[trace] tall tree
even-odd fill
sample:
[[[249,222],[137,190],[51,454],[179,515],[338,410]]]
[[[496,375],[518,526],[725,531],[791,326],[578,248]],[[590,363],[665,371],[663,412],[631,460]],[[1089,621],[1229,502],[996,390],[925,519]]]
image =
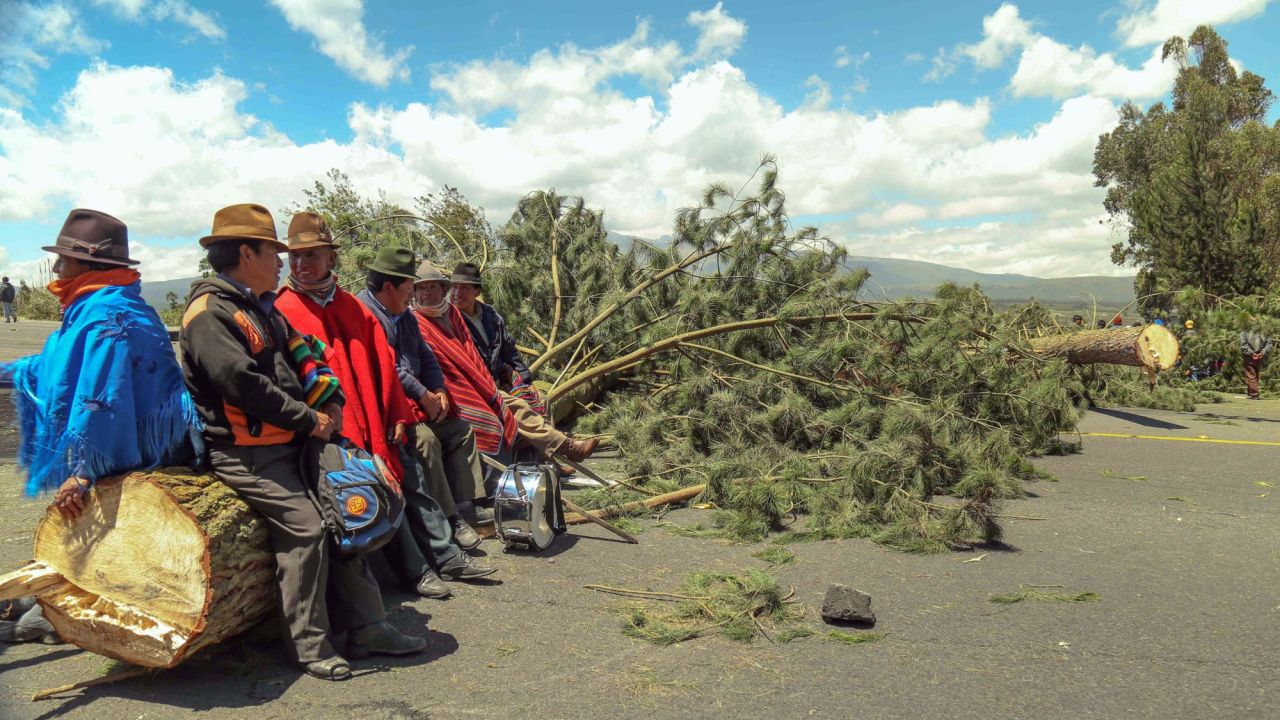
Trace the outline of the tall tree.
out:
[[[1226,42],[1209,26],[1200,26],[1187,39],[1172,37],[1163,47],[1163,60],[1179,64],[1170,107],[1159,101],[1144,112],[1131,102],[1121,108],[1119,126],[1100,137],[1093,162],[1097,186],[1108,188],[1104,206],[1128,237],[1112,247],[1112,261],[1138,268],[1135,288],[1147,312],[1170,307],[1176,290],[1196,286],[1211,296],[1263,292],[1275,282],[1280,260],[1280,126],[1268,127],[1263,122],[1274,97],[1260,76],[1248,71],[1238,72],[1230,60]]]

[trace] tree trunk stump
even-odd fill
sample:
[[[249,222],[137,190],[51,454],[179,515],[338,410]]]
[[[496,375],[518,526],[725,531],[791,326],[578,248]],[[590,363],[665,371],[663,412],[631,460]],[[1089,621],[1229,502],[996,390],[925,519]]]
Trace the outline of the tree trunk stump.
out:
[[[1034,353],[1051,357],[1065,357],[1071,364],[1115,364],[1141,367],[1156,371],[1169,370],[1178,361],[1180,349],[1176,336],[1163,326],[1154,324],[1143,327],[1128,327],[1117,329],[1089,330],[1063,335],[1057,335],[1030,339],[1030,346]]]
[[[247,630],[276,607],[275,560],[271,553],[265,524],[233,491],[210,475],[194,475],[175,468],[101,479],[86,498],[86,509],[77,520],[68,522],[51,506],[35,534],[35,562],[0,579],[0,598],[36,594],[46,617],[64,639],[89,651],[144,667],[169,669],[202,648]]]

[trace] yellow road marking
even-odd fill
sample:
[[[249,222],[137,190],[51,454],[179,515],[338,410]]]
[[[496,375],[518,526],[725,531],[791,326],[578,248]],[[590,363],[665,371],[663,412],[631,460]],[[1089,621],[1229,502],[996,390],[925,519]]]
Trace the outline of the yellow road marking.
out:
[[[1188,437],[1145,435],[1108,433],[1086,432],[1078,434],[1082,436],[1157,440],[1213,443],[1280,447],[1280,442],[1234,440],[1218,439],[1203,437]]]

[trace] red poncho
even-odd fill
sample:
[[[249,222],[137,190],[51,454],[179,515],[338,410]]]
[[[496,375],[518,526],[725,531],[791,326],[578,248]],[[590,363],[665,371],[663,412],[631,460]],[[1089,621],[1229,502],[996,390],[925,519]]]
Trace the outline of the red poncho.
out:
[[[448,312],[454,333],[448,333],[443,326],[419,312],[415,314],[424,339],[435,355],[444,374],[447,391],[460,416],[472,426],[478,451],[494,456],[513,447],[517,430],[513,414],[505,407],[486,365],[475,345],[460,311],[450,304]]]
[[[419,420],[401,385],[397,372],[395,355],[378,320],[351,294],[338,288],[331,303],[323,307],[307,296],[287,287],[279,293],[275,306],[299,333],[316,336],[327,345],[324,358],[338,379],[346,399],[343,414],[342,435],[358,446],[382,458],[398,479],[404,476],[398,450],[389,442],[393,429],[399,423],[413,424]]]

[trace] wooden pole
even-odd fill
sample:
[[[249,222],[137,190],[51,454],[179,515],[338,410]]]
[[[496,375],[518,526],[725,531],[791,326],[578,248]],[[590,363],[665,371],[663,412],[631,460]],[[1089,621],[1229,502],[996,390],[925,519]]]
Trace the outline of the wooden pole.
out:
[[[570,500],[562,496],[561,500],[566,507],[584,517],[589,521],[602,527],[617,535],[632,544],[640,544],[637,538],[612,524],[592,515],[587,511]]]
[[[707,488],[705,484],[685,488],[641,501],[637,501],[613,507],[584,512],[580,511],[566,516],[566,524],[580,524],[594,521],[593,518],[606,518],[635,510],[650,509],[664,505],[687,501],[702,493]]]

